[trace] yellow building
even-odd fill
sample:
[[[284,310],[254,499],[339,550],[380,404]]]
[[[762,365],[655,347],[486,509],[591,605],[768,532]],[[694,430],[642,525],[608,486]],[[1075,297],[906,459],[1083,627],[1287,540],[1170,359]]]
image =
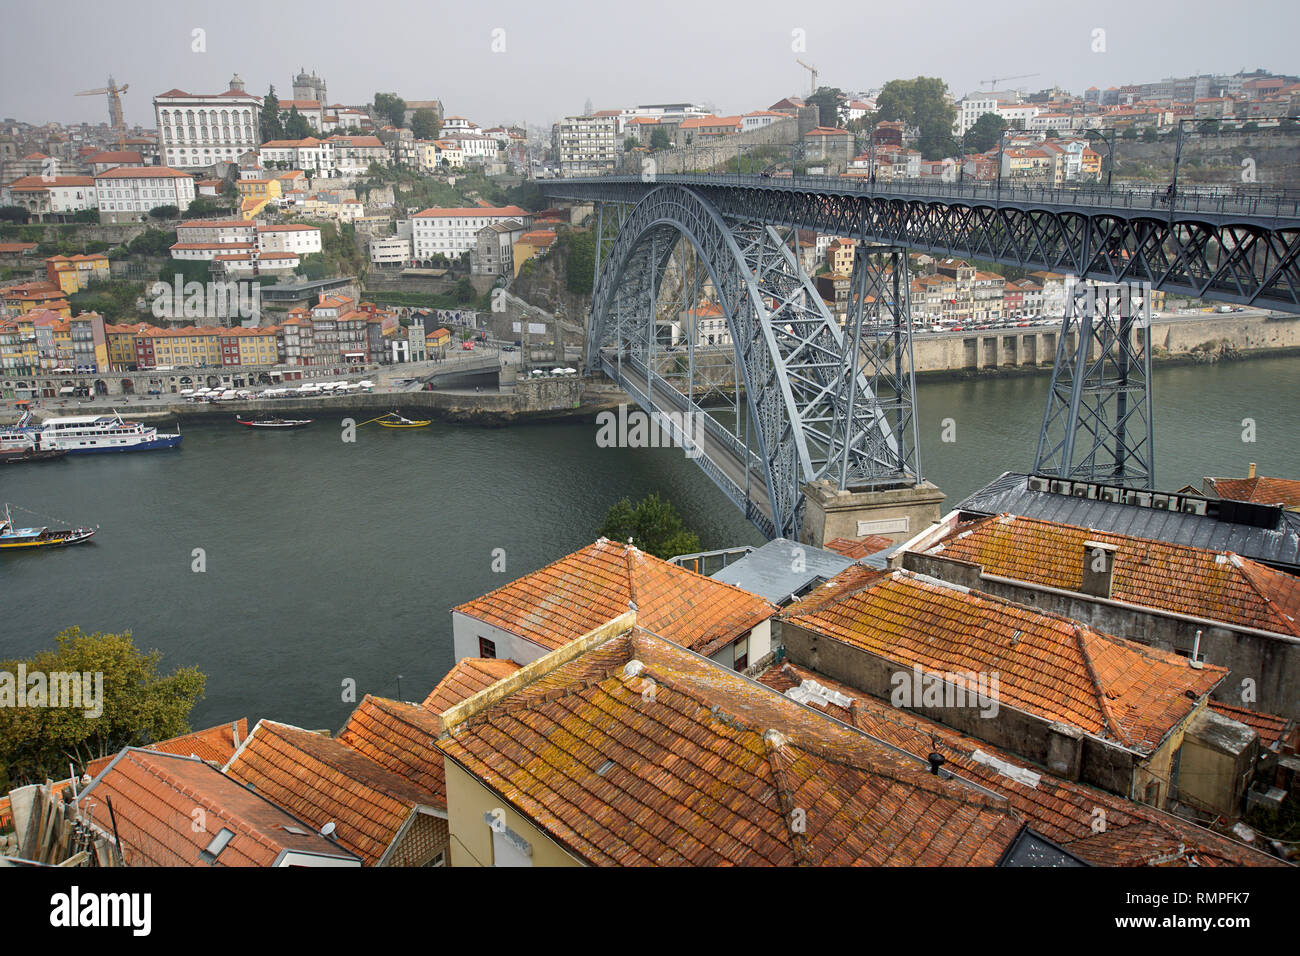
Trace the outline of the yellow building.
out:
[[[238,350],[238,365],[272,365],[278,362],[277,337],[277,327],[242,328],[233,328],[225,331],[234,334]]]
[[[71,317],[71,309],[65,294],[58,286],[48,282],[29,282],[0,288],[0,300],[11,315],[20,315],[28,312],[47,310],[56,312],[65,317]]]
[[[58,255],[46,258],[46,272],[49,283],[58,287],[64,294],[72,294],[87,288],[92,281],[106,280],[110,278],[110,267],[106,254],[84,254],[69,257]]]
[[[150,335],[137,335],[137,345],[145,344],[146,364],[154,366],[195,366],[199,365],[218,366],[222,364],[220,338],[225,330],[218,328],[192,327],[181,327],[167,330],[154,330]]]
[[[512,246],[514,275],[518,276],[523,263],[544,253],[551,248],[557,237],[555,232],[550,230],[535,230],[524,233]]]
[[[111,371],[128,371],[129,367],[137,363],[136,340],[137,334],[155,331],[159,331],[144,323],[133,325],[120,325],[106,324],[105,331],[107,341],[109,366]]]
[[[281,181],[277,179],[247,179],[237,181],[237,187],[241,201],[241,215],[244,220],[252,220],[270,203],[283,195]]]
[[[33,374],[39,367],[39,358],[34,331],[30,320],[24,323],[20,320],[0,320],[0,376],[27,376]]]

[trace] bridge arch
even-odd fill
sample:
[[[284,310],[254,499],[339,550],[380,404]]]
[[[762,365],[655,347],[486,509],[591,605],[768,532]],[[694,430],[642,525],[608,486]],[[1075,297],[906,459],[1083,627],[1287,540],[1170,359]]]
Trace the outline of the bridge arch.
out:
[[[853,363],[844,361],[843,333],[777,229],[757,219],[726,218],[695,190],[669,183],[650,190],[631,210],[600,262],[593,298],[588,367],[607,369],[641,404],[700,414],[714,448],[735,457],[730,475],[721,475],[706,451],[700,464],[768,535],[798,538],[803,514],[803,486],[850,462],[850,478],[888,471],[897,457],[897,445],[861,374],[855,386],[861,398],[856,406],[844,387]],[[737,402],[734,420],[726,423],[699,405],[693,393],[665,395],[671,384],[660,371],[658,296],[676,246],[688,242],[723,314],[730,342],[735,386],[744,388],[744,408]],[[690,366],[694,370],[697,333],[693,326],[686,335]],[[646,391],[639,397],[629,378],[636,375]],[[656,389],[670,404],[657,404]]]

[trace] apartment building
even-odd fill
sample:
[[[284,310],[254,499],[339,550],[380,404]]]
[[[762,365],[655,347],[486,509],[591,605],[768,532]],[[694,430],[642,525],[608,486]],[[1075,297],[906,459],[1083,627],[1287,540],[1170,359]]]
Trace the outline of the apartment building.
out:
[[[92,176],[55,176],[48,178],[37,176],[24,176],[0,189],[0,204],[18,206],[24,209],[32,216],[41,219],[48,215],[64,215],[97,208],[95,181]]]
[[[552,147],[561,176],[597,175],[614,169],[621,158],[618,118],[613,116],[571,116],[554,125],[552,131]]]

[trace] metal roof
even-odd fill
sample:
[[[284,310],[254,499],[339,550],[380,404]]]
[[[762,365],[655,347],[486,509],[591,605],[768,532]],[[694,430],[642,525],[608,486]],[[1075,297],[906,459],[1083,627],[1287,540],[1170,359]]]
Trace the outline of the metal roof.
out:
[[[1270,508],[1251,509],[1252,520],[1246,520],[1247,513],[1237,505],[1226,507],[1220,502],[1208,500],[1206,515],[1144,504],[1135,504],[1046,490],[1030,490],[1028,474],[1008,472],[956,505],[958,511],[980,515],[994,515],[1005,513],[1219,551],[1229,551],[1280,569],[1300,572],[1300,514],[1277,509],[1269,527],[1260,520],[1271,517]],[[1191,502],[1206,500],[1196,496],[1171,492],[1167,495]]]
[[[781,604],[810,585],[829,579],[855,563],[853,559],[831,551],[797,543],[785,538],[778,537],[711,575],[713,579],[733,585],[760,596],[776,604]]]

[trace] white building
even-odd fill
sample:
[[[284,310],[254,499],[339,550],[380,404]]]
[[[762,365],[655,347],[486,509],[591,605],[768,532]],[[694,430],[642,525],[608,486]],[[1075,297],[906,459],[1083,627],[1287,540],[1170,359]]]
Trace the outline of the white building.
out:
[[[459,116],[451,116],[443,119],[440,130],[442,135],[457,134],[464,134],[481,135],[483,131],[481,127],[467,119]]]
[[[410,239],[399,236],[373,237],[369,243],[369,253],[372,264],[383,266],[404,266],[410,262],[412,248]]]
[[[38,176],[27,176],[16,180],[0,190],[0,204],[19,206],[34,215],[74,213],[85,210],[97,208],[95,181],[91,176],[56,176],[45,178]]]
[[[993,97],[966,97],[957,104],[957,113],[954,123],[954,135],[963,136],[976,122],[984,113],[992,113],[998,115],[999,101]]]
[[[190,94],[178,89],[172,89],[153,98],[163,164],[175,168],[206,167],[218,162],[236,162],[240,154],[256,147],[259,137],[261,99],[245,92],[243,83],[237,75],[232,78],[229,90],[218,94]]]
[[[476,247],[478,232],[488,225],[510,219],[520,219],[528,226],[532,219],[525,210],[513,205],[503,207],[429,208],[411,217],[413,259],[426,260],[438,255],[454,259]]]
[[[177,243],[189,244],[202,243],[242,243],[251,246],[257,242],[257,225],[253,220],[194,220],[177,224]]]
[[[290,252],[300,255],[322,252],[321,230],[317,227],[305,224],[278,224],[276,225],[257,225],[256,230],[258,247],[261,252]]]
[[[95,177],[96,198],[101,222],[127,222],[143,220],[152,209],[164,206],[174,206],[181,211],[186,210],[195,197],[195,179],[188,174],[165,166],[161,167],[117,167]]]
[[[442,141],[448,141],[456,143],[460,148],[464,159],[470,161],[487,161],[496,159],[499,148],[499,142],[497,138],[479,134],[453,132],[443,134]]]
[[[287,164],[288,168],[299,169],[313,174],[326,176],[333,175],[336,168],[335,143],[331,140],[321,140],[314,137],[308,137],[301,140],[270,140],[260,146],[258,153],[260,164],[266,168],[270,163]]]
[[[742,126],[740,131],[745,132],[765,127],[779,120],[789,118],[787,114],[764,110],[751,112],[741,115]]]
[[[386,166],[391,164],[391,152],[377,137],[370,135],[334,135],[325,142],[333,147],[334,167],[340,175],[349,176],[366,174],[372,164]]]

